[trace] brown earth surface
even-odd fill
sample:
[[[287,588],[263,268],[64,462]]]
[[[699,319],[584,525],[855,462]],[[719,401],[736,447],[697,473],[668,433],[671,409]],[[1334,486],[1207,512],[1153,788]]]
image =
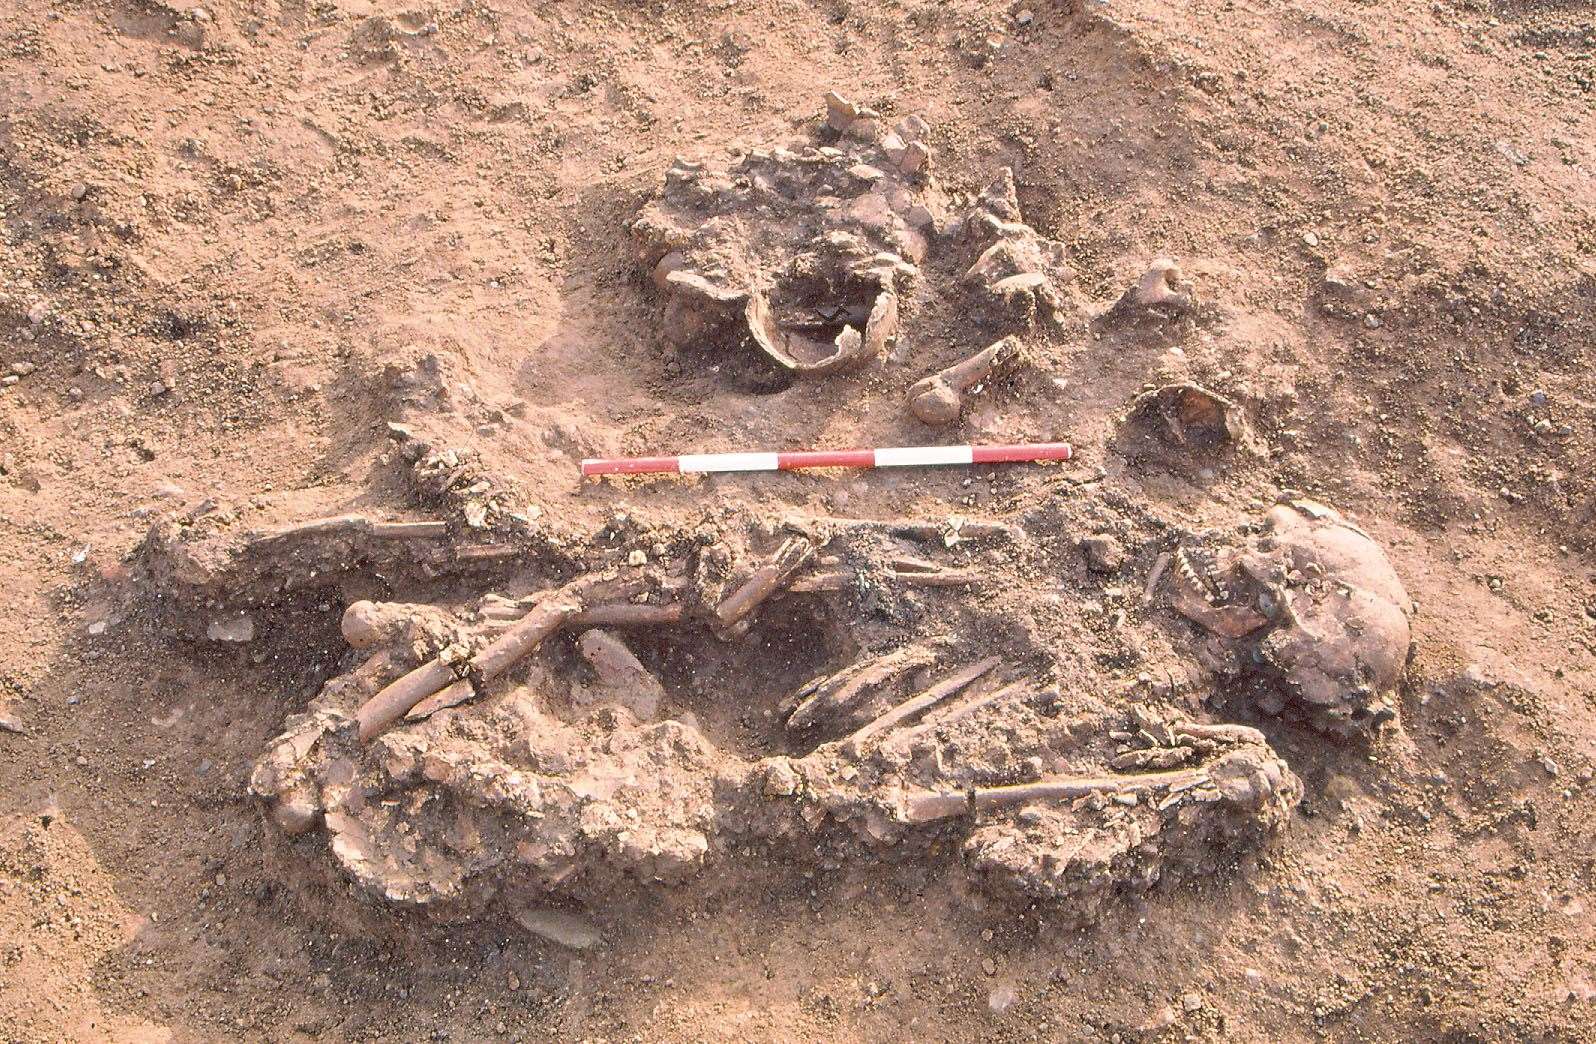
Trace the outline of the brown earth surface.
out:
[[[492,4],[11,2],[0,26],[0,1040],[1596,1040],[1596,389],[1596,15],[1583,3],[1389,0],[921,2]],[[399,420],[511,482],[546,530],[596,534],[635,513],[666,543],[711,519],[775,528],[789,515],[903,520],[998,519],[1024,529],[1013,545],[937,549],[1002,581],[986,597],[952,587],[915,594],[904,619],[951,621],[961,653],[1012,652],[1070,698],[1122,701],[1149,667],[1195,648],[1194,627],[1143,592],[1168,534],[1234,527],[1287,493],[1333,504],[1381,544],[1417,607],[1390,723],[1348,738],[1258,710],[1242,687],[1165,703],[1259,729],[1300,780],[1304,797],[1280,833],[1198,872],[1122,894],[1084,921],[1064,904],[991,902],[935,840],[879,859],[868,846],[728,848],[694,880],[589,905],[603,938],[587,950],[555,945],[502,914],[438,918],[373,899],[332,868],[321,833],[285,839],[249,789],[256,759],[347,663],[339,617],[360,596],[448,602],[488,590],[361,574],[255,607],[251,641],[206,640],[219,601],[187,597],[151,566],[150,526],[176,516],[225,530],[345,514],[429,518],[386,424]],[[936,183],[958,211],[1010,167],[1026,222],[1065,247],[1072,276],[1063,321],[1014,330],[965,311],[935,259],[907,308],[898,350],[859,373],[790,383],[748,378],[746,346],[673,346],[630,227],[677,157],[816,139],[831,89],[896,120],[922,115]],[[875,619],[782,622],[795,597],[767,605],[745,646],[704,635],[640,654],[662,676],[664,706],[742,757],[784,750],[740,701],[781,695]],[[579,458],[632,453],[1046,439],[1076,445],[1068,465],[580,482]],[[1246,413],[1254,451],[1153,453],[1124,425],[1136,394],[1164,380],[1200,381]],[[1024,372],[976,392],[955,427],[927,429],[904,406],[910,384],[1013,331],[1024,342]],[[1157,257],[1176,259],[1201,303],[1189,317],[1097,322]],[[580,672],[576,641],[560,637],[533,671]]]

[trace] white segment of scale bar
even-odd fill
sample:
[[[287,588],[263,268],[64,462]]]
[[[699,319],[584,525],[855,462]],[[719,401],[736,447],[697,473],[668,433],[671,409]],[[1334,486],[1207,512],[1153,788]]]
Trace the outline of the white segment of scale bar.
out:
[[[882,448],[875,450],[875,463],[877,467],[928,465],[967,465],[973,463],[973,450],[969,445],[959,446],[945,446]]]
[[[779,468],[778,455],[774,453],[727,453],[723,454],[692,454],[679,456],[679,469],[681,473],[775,471]]]

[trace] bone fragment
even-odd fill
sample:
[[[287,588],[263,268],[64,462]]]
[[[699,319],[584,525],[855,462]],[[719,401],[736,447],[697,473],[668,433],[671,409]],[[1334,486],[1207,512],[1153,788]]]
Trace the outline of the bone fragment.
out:
[[[1173,558],[1172,552],[1161,552],[1156,558],[1143,592],[1143,603],[1150,603],[1153,595],[1156,591]]]
[[[665,695],[663,686],[620,639],[606,630],[595,628],[584,632],[578,640],[579,652],[593,669],[600,685],[611,693],[614,700],[630,710],[642,721],[654,720]]]
[[[1184,279],[1178,264],[1168,258],[1157,258],[1151,265],[1111,308],[1108,314],[1114,316],[1157,308],[1177,313],[1189,312],[1194,306],[1195,298],[1192,285]]]
[[[476,691],[469,679],[459,679],[418,703],[405,714],[405,720],[410,721],[422,720],[441,710],[467,702],[476,696]]]
[[[524,909],[516,912],[514,918],[520,926],[533,934],[568,948],[579,950],[591,949],[601,941],[601,935],[596,925],[586,917],[567,911],[551,909]]]
[[[903,572],[896,570],[889,570],[886,575],[889,580],[912,586],[935,587],[950,587],[973,586],[983,581],[985,576],[978,570],[970,569],[941,569],[935,572]]]
[[[470,562],[496,561],[501,559],[516,557],[525,554],[525,549],[513,544],[483,544],[461,546],[454,549],[454,556],[457,561]]]
[[[1234,724],[1208,724],[1189,722],[1177,722],[1171,727],[1177,735],[1193,738],[1215,740],[1234,743],[1263,745],[1267,742],[1263,733],[1252,727]]]

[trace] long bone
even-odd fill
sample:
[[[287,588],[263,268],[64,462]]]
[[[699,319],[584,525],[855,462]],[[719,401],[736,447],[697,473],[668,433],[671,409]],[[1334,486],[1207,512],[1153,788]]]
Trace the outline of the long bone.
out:
[[[772,595],[792,583],[798,572],[806,566],[815,553],[814,542],[804,537],[790,537],[780,546],[770,561],[758,567],[748,579],[714,608],[714,616],[719,629],[728,636],[744,634],[749,627],[754,610]]]
[[[959,418],[964,404],[963,393],[975,384],[988,378],[994,370],[1011,366],[1020,358],[1021,351],[1018,339],[1011,336],[998,341],[979,352],[915,383],[908,391],[910,411],[923,423],[934,426],[949,425]]]
[[[257,539],[257,544],[306,537],[321,537],[337,535],[364,535],[376,539],[440,539],[447,535],[448,527],[445,521],[407,521],[379,522],[362,515],[353,514],[311,520],[264,533]]]
[[[600,576],[583,576],[554,591],[474,657],[467,657],[453,648],[399,678],[366,701],[356,712],[359,739],[364,743],[433,697],[428,713],[471,698],[475,691],[468,675],[485,682],[497,677],[587,607],[587,600],[607,584],[613,588],[611,594],[619,600],[641,588],[641,581],[622,581],[618,586]]]
[[[1057,777],[1024,784],[979,788],[966,792],[923,790],[905,794],[903,798],[904,817],[910,824],[921,824],[968,813],[982,812],[1040,801],[1072,800],[1093,795],[1139,794],[1157,790],[1189,789],[1209,779],[1207,772],[1201,769],[1182,770],[1121,776],[1079,776]]]

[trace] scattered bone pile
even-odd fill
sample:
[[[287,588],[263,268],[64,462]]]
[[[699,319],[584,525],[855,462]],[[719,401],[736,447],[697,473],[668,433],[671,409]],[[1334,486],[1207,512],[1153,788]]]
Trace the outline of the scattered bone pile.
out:
[[[859,371],[891,357],[912,363],[916,345],[907,317],[917,293],[966,298],[972,329],[999,327],[1023,333],[1041,323],[1058,325],[1076,307],[1066,292],[1073,277],[1063,244],[1042,236],[1022,220],[1012,174],[1007,170],[977,199],[957,216],[932,175],[925,121],[910,115],[889,128],[879,115],[831,93],[817,141],[734,151],[725,160],[675,161],[657,196],[632,223],[641,261],[663,298],[663,337],[675,346],[713,344],[734,351],[746,343],[779,372],[798,379]],[[966,360],[908,385],[909,413],[929,426],[949,425],[959,420],[967,393],[994,377],[1020,369],[1026,354],[1012,335],[985,347],[971,343]],[[956,260],[958,277],[954,285],[925,285],[939,277],[926,263],[934,256]],[[1172,299],[1148,297],[1147,306],[1168,306]]]
[[[815,377],[856,370],[878,359],[899,334],[899,300],[918,277],[943,203],[927,176],[926,124],[912,115],[888,130],[874,114],[832,96],[827,126],[835,143],[735,150],[727,160],[701,163],[679,158],[667,172],[661,195],[632,222],[642,261],[666,300],[661,333],[674,345],[700,341],[751,342],[777,369],[796,377]]]

